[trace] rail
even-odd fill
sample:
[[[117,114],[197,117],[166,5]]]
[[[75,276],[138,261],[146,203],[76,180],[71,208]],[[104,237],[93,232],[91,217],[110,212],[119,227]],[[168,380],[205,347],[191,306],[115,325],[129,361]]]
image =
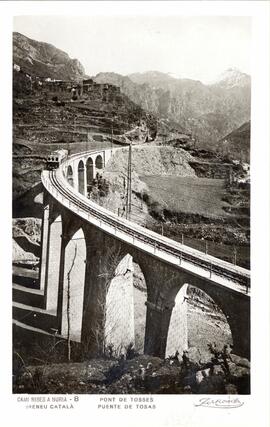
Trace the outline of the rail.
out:
[[[218,283],[249,295],[250,291],[250,271],[240,267],[206,254],[147,229],[135,223],[120,217],[104,208],[91,201],[76,191],[64,178],[61,170],[65,162],[63,162],[59,169],[51,171],[43,171],[42,176],[42,181],[45,188],[62,204],[74,212],[110,234],[157,257],[177,265],[182,268],[191,271],[190,264],[192,264],[192,273],[205,277]]]

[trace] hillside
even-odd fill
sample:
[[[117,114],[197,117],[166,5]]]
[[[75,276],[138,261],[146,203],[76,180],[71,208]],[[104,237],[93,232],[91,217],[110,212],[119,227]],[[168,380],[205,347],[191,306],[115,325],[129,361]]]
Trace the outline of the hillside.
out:
[[[250,89],[251,85],[250,76],[235,69],[228,69],[214,82],[208,85],[196,80],[175,78],[170,74],[154,71],[142,73],[133,73],[127,76],[109,72],[97,74],[93,79],[98,84],[111,84],[119,87],[122,95],[127,97],[144,110],[154,114],[164,120],[169,120],[181,127],[183,133],[192,137],[200,148],[217,149],[221,140],[244,123],[250,120]],[[21,68],[25,73],[42,78],[49,78],[70,81],[81,81],[85,76],[84,68],[77,59],[71,59],[68,54],[49,44],[33,40],[19,33],[13,33],[13,62]],[[15,96],[19,93],[30,94],[32,82],[21,73],[14,72],[14,90]],[[249,143],[243,146],[245,159],[249,156]]]
[[[17,32],[13,32],[13,62],[22,68],[23,70],[31,75],[47,78],[53,78],[67,80],[77,80],[82,78],[86,75],[84,69],[81,63],[76,59],[71,59],[68,54],[50,44],[33,40]]]
[[[125,77],[115,73],[99,73],[94,78],[96,82],[117,84],[126,95],[136,103],[159,116],[168,118],[178,123],[195,137],[204,147],[216,149],[219,140],[250,119],[250,77],[233,68],[225,72],[217,81],[210,85],[205,85],[199,81],[175,78],[168,74],[154,71],[143,73],[135,73]]]
[[[227,135],[221,140],[219,142],[221,149],[224,153],[227,152],[234,155],[235,158],[249,163],[250,134],[250,121],[244,124]]]
[[[54,94],[46,92],[41,94],[34,93],[30,96],[25,96],[14,99],[13,108],[13,195],[14,199],[29,189],[40,180],[40,172],[44,168],[46,156],[50,151],[60,148],[67,148],[73,152],[102,147],[111,147],[112,141],[116,143],[121,139],[125,140],[123,135],[127,133],[129,139],[143,137],[155,124],[155,120],[122,94],[108,105],[98,98],[93,102],[88,100],[73,102],[58,95],[58,101],[53,101]],[[137,131],[141,128],[138,124],[141,118],[146,124],[137,137]]]

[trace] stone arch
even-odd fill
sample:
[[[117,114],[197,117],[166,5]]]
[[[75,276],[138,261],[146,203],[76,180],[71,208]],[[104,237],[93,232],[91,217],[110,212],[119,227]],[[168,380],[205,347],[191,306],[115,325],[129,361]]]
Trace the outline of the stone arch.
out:
[[[187,285],[183,285],[178,292],[175,298],[175,304],[172,310],[168,332],[166,346],[166,350],[165,357],[173,356],[178,351],[181,356],[184,350],[188,350],[188,333],[187,310],[187,304],[186,299]]]
[[[104,338],[105,348],[112,345],[115,356],[121,354],[130,343],[134,343],[135,339],[134,316],[133,280],[132,265],[132,259],[129,254],[121,259],[116,267],[107,289],[105,309]]]
[[[210,287],[205,286],[188,282],[172,289],[170,293],[169,304],[174,300],[175,304],[173,307],[168,330],[166,345],[166,357],[174,354],[178,350],[181,357],[184,350],[191,349],[196,349],[197,354],[207,355],[209,353],[209,360],[211,356],[209,352],[207,344],[216,342],[220,351],[226,343],[232,345],[234,340],[230,317],[227,312],[226,305],[220,303],[219,299],[215,297]]]
[[[87,186],[92,184],[93,179],[95,178],[94,167],[94,163],[92,158],[90,156],[87,160],[86,165],[86,170],[87,182]]]
[[[117,265],[114,272],[114,276],[110,282],[107,290],[106,301],[105,324],[105,347],[112,345],[116,356],[126,351],[128,346],[132,344],[133,350],[140,353],[144,352],[144,343],[146,316],[146,307],[145,303],[147,299],[147,295],[144,277],[139,265],[133,261],[132,256],[128,253],[119,253],[115,260]]]
[[[74,186],[73,170],[71,165],[68,165],[67,172],[67,179],[68,183],[72,186]]]
[[[62,307],[62,313],[61,334],[67,339],[69,329],[70,338],[73,341],[81,342],[82,323],[84,294],[85,278],[86,243],[83,229],[79,228],[65,246],[63,286]]]
[[[80,159],[78,166],[78,189],[79,193],[84,194],[85,192],[85,180],[84,173],[85,169],[84,162],[81,160]]]
[[[95,162],[96,169],[101,170],[102,170],[104,166],[103,161],[103,159],[101,155],[97,155]]]

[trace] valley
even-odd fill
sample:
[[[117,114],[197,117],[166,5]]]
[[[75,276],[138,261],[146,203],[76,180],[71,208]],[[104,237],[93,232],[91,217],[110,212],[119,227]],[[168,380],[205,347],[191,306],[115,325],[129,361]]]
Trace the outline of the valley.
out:
[[[199,81],[188,79],[178,79],[164,73],[152,71],[124,76],[113,73],[100,73],[93,77],[96,82],[116,84],[127,96],[147,111],[151,112],[162,118],[175,122],[183,128],[193,139],[198,147],[218,151],[220,150],[222,155],[232,155],[235,159],[248,158],[249,146],[243,142],[243,137],[239,139],[240,143],[240,149],[228,140],[225,148],[218,142],[228,134],[241,126],[250,119],[250,76],[235,69],[228,69],[212,84],[206,85]]]
[[[93,180],[87,195],[93,201],[118,215],[183,244],[241,267],[250,269],[250,179],[249,175],[250,101],[250,77],[231,71],[221,81],[208,87],[197,81],[175,79],[162,73],[124,76],[111,73],[101,73],[90,78],[77,60],[72,60],[52,46],[41,46],[36,42],[15,33],[13,83],[13,262],[14,272],[19,266],[36,276],[40,270],[43,208],[40,174],[45,169],[48,154],[59,149],[67,149],[69,154],[108,148],[112,149],[112,155],[102,172],[106,193],[97,180]],[[89,363],[97,374],[98,380],[82,379],[82,387],[76,386],[77,392],[101,393],[110,392],[158,392],[185,393],[184,386],[176,388],[157,387],[151,379],[141,381],[139,369],[151,363],[160,376],[160,383],[174,376],[173,368],[179,378],[181,362],[171,366],[168,360],[164,361],[141,355],[143,352],[147,297],[145,279],[135,262],[133,272],[135,321],[136,325],[135,349],[139,358],[121,365],[119,353],[110,358],[107,353],[103,363],[93,360]],[[207,345],[215,342],[221,355],[224,345],[232,345],[232,337],[227,317],[204,292],[197,292],[189,285],[187,297],[187,311],[189,356],[197,372],[204,369],[213,355]],[[41,366],[65,361],[63,348],[47,357],[43,349],[31,347],[31,357],[23,346],[15,326],[15,349],[22,354],[34,374],[41,359]],[[47,392],[67,392],[70,386],[70,377],[59,387],[52,382],[53,366],[52,371],[46,374],[45,383],[35,390]],[[230,382],[240,390],[241,376],[249,376],[249,366],[241,371],[242,360],[232,361],[235,376]],[[131,213],[127,216],[127,178],[129,145],[132,151],[131,170]],[[111,370],[119,368],[120,363],[119,383],[110,382]],[[24,48],[36,58],[31,64],[24,59]],[[226,372],[222,372],[224,383],[218,392],[225,392]],[[22,390],[27,393],[29,385],[26,380]],[[125,283],[125,273],[120,274],[120,282]],[[23,275],[18,274],[20,284],[24,285]],[[81,376],[81,366],[74,365],[74,372],[78,369]],[[199,382],[192,390],[195,394],[199,389]],[[132,380],[126,381],[125,375],[131,375]],[[73,363],[77,363],[75,350]],[[54,61],[54,67],[47,64]]]

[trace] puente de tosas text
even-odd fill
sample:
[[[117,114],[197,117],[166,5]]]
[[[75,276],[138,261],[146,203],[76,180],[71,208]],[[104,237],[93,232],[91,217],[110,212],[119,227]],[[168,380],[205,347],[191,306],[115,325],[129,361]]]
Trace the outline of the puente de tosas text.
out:
[[[104,208],[86,197],[87,184],[91,182],[98,172],[102,172],[115,149],[107,149],[71,155],[56,169],[42,171],[43,199],[42,249],[39,276],[39,289],[17,286],[13,293],[13,321],[18,328],[24,328],[43,335],[55,335],[66,338],[68,333],[72,341],[78,343],[91,354],[95,354],[106,336],[106,343],[126,345],[134,340],[134,312],[132,292],[128,286],[110,287],[112,276],[118,263],[128,255],[139,265],[144,276],[147,290],[144,341],[144,353],[163,358],[168,354],[169,337],[173,314],[177,307],[176,300],[186,285],[192,285],[207,293],[224,313],[231,330],[234,353],[250,358],[250,271],[206,254],[153,232]],[[121,313],[115,328],[105,334],[106,324],[106,314],[113,300]],[[186,322],[179,307],[180,325],[175,333],[179,342],[186,336]],[[183,296],[181,304],[186,300]]]

